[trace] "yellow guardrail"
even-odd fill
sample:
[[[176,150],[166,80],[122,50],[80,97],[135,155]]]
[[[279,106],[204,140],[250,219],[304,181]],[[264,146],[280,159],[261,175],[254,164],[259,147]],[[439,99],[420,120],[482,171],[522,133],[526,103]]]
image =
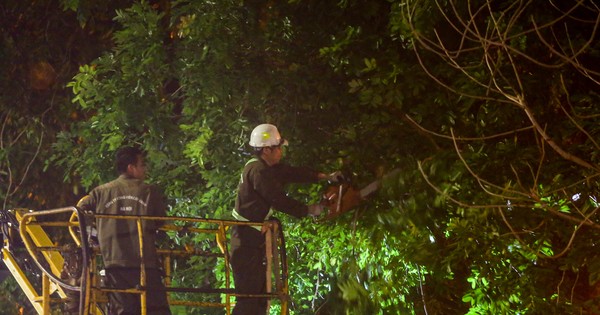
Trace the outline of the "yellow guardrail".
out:
[[[87,243],[87,233],[94,219],[109,218],[124,220],[135,220],[139,231],[142,231],[142,222],[146,220],[156,220],[168,222],[160,229],[168,233],[204,234],[213,235],[217,248],[201,249],[189,244],[180,248],[158,248],[157,251],[162,260],[165,273],[165,284],[171,306],[190,307],[211,307],[224,308],[227,315],[231,314],[234,297],[248,297],[276,299],[281,303],[281,315],[287,315],[289,296],[287,278],[287,266],[284,243],[279,223],[275,221],[257,222],[245,222],[230,220],[207,219],[188,217],[176,217],[128,216],[83,214],[77,207],[68,207],[58,209],[39,211],[15,210],[14,214],[19,224],[19,234],[28,253],[42,273],[42,286],[41,291],[31,283],[13,255],[14,244],[8,239],[4,240],[3,260],[39,314],[50,314],[52,308],[73,298],[73,294],[68,297],[65,291],[79,291],[80,314],[105,314],[107,299],[106,294],[110,292],[125,292],[139,294],[142,307],[142,315],[146,315],[146,277],[142,259],[139,287],[125,290],[119,290],[101,285],[101,276],[97,261],[100,256],[96,248],[91,248]],[[229,261],[227,229],[235,225],[265,226],[267,267],[267,294],[245,294],[237,293],[232,285]],[[175,287],[171,280],[174,274],[172,259],[189,259],[195,256],[208,256],[215,257],[223,264],[224,276],[221,287],[214,288]],[[83,252],[81,261],[82,271],[79,285],[75,286],[67,283],[61,278],[65,262],[62,253],[68,246],[79,248]],[[174,293],[186,293],[194,295],[208,294],[221,296],[221,302],[209,302],[198,299],[179,300],[174,297]],[[49,233],[44,229],[67,229],[62,232]],[[144,234],[138,232],[139,244],[144,244]],[[56,220],[56,217],[63,217],[70,213],[69,219]],[[57,236],[54,240],[50,235]]]

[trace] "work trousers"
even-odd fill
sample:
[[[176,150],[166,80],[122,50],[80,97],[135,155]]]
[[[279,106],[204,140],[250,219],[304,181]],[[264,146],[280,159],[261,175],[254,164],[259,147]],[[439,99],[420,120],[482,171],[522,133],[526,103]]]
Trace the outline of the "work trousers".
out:
[[[147,315],[171,315],[166,293],[164,285],[162,281],[162,274],[160,270],[156,268],[146,268],[147,304]],[[140,294],[113,292],[109,292],[109,315],[140,315],[141,311],[140,300],[141,298]],[[140,268],[111,267],[106,269],[106,276],[107,284],[110,288],[123,289],[128,289],[137,287],[140,282]]]
[[[232,246],[231,263],[234,279],[235,289],[236,293],[247,294],[266,294],[266,264],[264,242],[264,238],[259,236],[258,240],[263,239],[263,241],[244,242],[244,232],[257,233],[261,236],[259,231],[250,231],[246,229],[253,229],[247,226],[237,226],[232,228]],[[267,298],[237,297],[236,304],[231,315],[262,315],[266,314],[267,308]],[[240,228],[242,233],[239,233]]]

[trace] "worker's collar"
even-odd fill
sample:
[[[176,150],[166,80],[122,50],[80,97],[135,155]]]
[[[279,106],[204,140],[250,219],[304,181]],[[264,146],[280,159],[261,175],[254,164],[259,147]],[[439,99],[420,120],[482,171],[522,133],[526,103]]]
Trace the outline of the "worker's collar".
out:
[[[136,178],[126,173],[124,173],[119,176],[119,179],[126,180],[140,180],[142,179]]]

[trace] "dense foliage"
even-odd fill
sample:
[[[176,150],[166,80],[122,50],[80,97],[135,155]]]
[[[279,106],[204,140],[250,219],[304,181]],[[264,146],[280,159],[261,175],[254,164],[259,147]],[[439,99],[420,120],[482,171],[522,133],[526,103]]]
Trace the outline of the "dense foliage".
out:
[[[525,1],[314,0],[276,1],[193,0],[124,2],[66,1],[30,4],[14,1],[2,5],[2,32],[0,104],[2,118],[0,180],[4,207],[51,207],[74,201],[85,191],[115,176],[111,165],[114,152],[122,144],[139,144],[149,152],[150,180],[162,185],[170,198],[172,215],[226,218],[233,205],[239,172],[248,158],[246,142],[251,128],[262,122],[275,123],[290,142],[285,161],[327,171],[342,169],[351,173],[357,188],[385,175],[382,189],[355,211],[328,223],[280,217],[285,223],[294,314],[495,314],[598,313],[600,267],[595,250],[600,227],[598,197],[600,114],[598,107],[600,10],[594,1],[532,3]],[[75,30],[64,47],[61,32],[38,25],[22,26],[24,14],[45,14]],[[208,262],[191,266],[185,271],[197,284],[218,279]],[[289,193],[306,202],[317,202],[323,186],[293,186]],[[54,71],[51,82],[30,79],[41,70],[43,79]],[[69,54],[75,49],[88,52],[78,59]],[[89,36],[95,41],[78,42]],[[64,196],[49,203],[52,196]]]

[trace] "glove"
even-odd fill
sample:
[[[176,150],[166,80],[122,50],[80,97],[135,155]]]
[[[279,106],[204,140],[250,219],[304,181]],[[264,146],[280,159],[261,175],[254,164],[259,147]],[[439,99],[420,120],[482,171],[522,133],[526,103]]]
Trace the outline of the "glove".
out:
[[[315,217],[320,215],[323,211],[324,206],[320,204],[313,204],[308,206],[308,215],[311,216]]]
[[[340,171],[336,171],[327,175],[327,180],[331,182],[340,182],[345,180],[345,178],[342,172]]]

